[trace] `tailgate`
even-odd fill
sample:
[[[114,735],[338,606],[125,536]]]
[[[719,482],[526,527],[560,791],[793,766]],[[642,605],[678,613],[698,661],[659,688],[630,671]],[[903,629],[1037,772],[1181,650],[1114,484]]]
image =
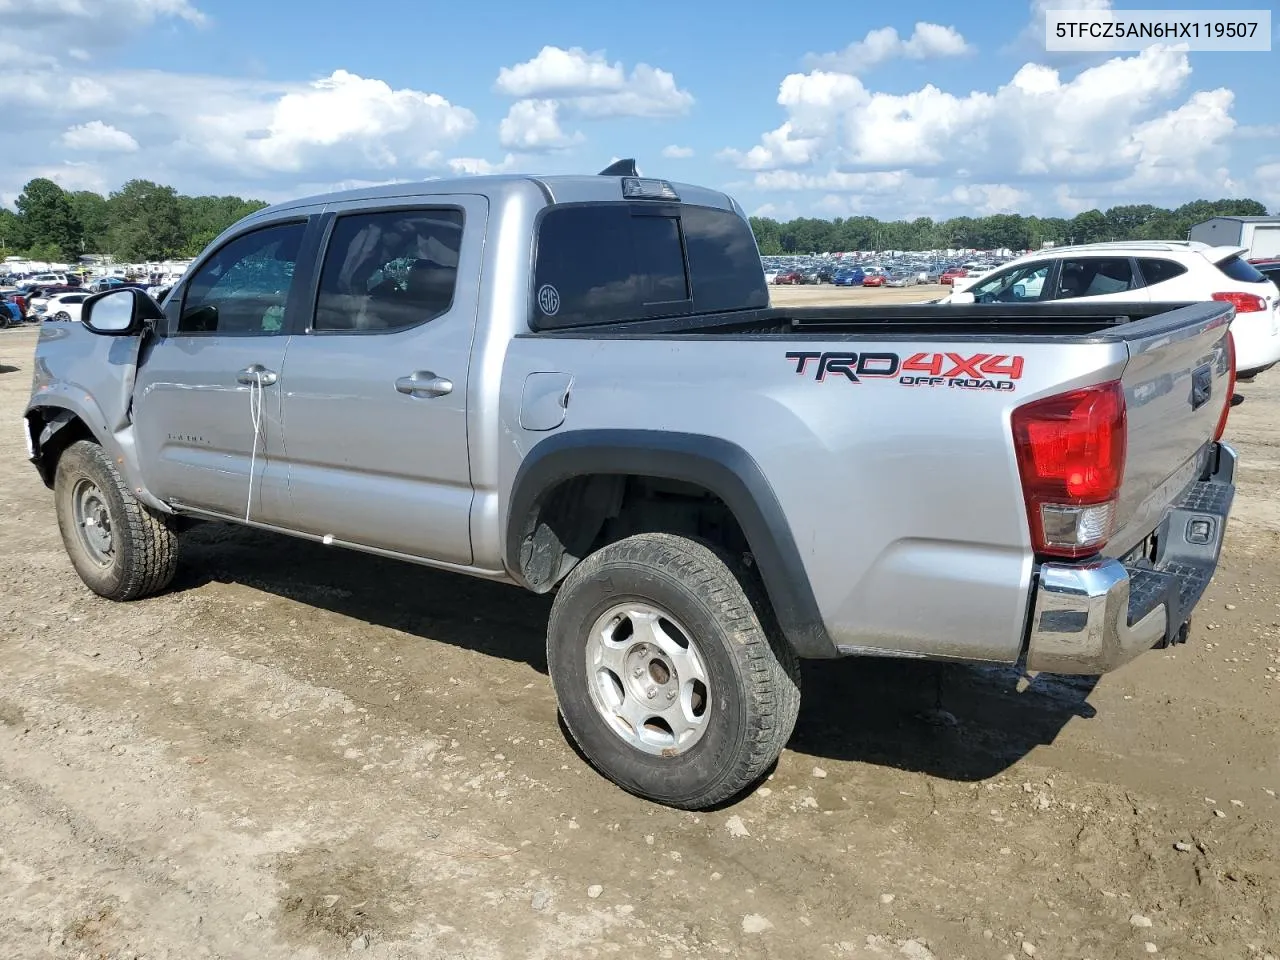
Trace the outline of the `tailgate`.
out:
[[[1189,484],[1197,480],[1208,467],[1209,449],[1225,404],[1229,403],[1230,375],[1227,339],[1229,325],[1234,313],[1229,304],[1211,302],[1193,304],[1123,327],[1130,358],[1121,377],[1127,406],[1128,437],[1125,471],[1118,504],[1117,533],[1108,543],[1107,554],[1122,555],[1150,534]]]

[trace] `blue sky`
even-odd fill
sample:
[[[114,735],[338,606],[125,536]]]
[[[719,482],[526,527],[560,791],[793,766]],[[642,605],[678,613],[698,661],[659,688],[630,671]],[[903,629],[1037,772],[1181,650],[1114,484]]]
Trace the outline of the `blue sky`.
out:
[[[636,13],[609,3],[561,2],[543,8],[501,0],[470,4],[393,0],[0,0],[0,103],[21,147],[0,153],[0,201],[10,205],[27,178],[48,175],[69,188],[110,191],[132,176],[159,180],[187,192],[234,193],[274,200],[341,186],[477,172],[594,172],[617,156],[636,156],[642,172],[729,189],[751,211],[783,217],[870,214],[884,218],[1013,212],[1063,215],[1132,201],[1173,205],[1200,197],[1251,196],[1280,209],[1280,114],[1263,78],[1280,76],[1280,53],[1189,53],[1175,49],[1081,56],[1045,53],[1041,29],[1045,6],[1106,7],[1108,0],[861,5],[814,3],[791,9],[707,0],[695,3],[652,0]],[[1212,6],[1163,2],[1168,9]]]

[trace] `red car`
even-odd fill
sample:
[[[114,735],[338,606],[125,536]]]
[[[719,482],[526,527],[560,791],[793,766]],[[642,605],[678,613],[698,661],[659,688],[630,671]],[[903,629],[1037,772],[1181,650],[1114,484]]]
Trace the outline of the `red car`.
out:
[[[967,269],[960,267],[955,268],[951,268],[942,273],[939,279],[940,283],[946,285],[953,285],[956,279],[967,277]]]
[[[862,286],[867,287],[880,287],[885,285],[886,279],[883,274],[869,274],[864,277]]]
[[[798,271],[792,271],[778,274],[775,278],[774,283],[778,285],[794,285],[803,284],[807,281],[803,274]]]
[[[1280,258],[1259,258],[1248,261],[1268,279],[1274,281],[1280,288]]]

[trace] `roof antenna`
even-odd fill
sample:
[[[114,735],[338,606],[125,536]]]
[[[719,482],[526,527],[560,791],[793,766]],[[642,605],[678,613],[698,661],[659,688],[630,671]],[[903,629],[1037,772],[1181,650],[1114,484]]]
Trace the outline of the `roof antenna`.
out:
[[[600,171],[598,175],[602,176],[625,177],[637,177],[638,173],[634,158],[616,160],[604,169]]]

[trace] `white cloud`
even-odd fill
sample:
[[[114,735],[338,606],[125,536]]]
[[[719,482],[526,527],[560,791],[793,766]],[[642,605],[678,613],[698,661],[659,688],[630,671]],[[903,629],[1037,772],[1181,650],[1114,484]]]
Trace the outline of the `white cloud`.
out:
[[[528,99],[515,102],[499,125],[499,143],[505,148],[534,153],[565,149],[583,140],[581,133],[566,134],[561,127],[559,119],[559,103],[552,99]]]
[[[1030,19],[1019,36],[1010,46],[1012,50],[1035,51],[1044,57],[1059,60],[1074,60],[1089,59],[1090,55],[1077,52],[1066,52],[1055,55],[1045,53],[1047,12],[1051,10],[1069,10],[1092,13],[1099,13],[1111,10],[1113,6],[1112,0],[1030,0]]]
[[[99,170],[111,189],[135,176],[172,184],[183,190],[263,196],[297,193],[300,184],[415,178],[447,171],[444,159],[477,124],[472,112],[432,92],[393,88],[382,80],[362,77],[342,69],[313,82],[285,82],[136,70],[93,70],[56,64],[50,69],[0,62],[0,102],[5,102],[8,121],[22,128],[28,142],[57,144],[49,162],[74,155],[72,147],[106,139],[121,148],[114,157],[99,153]],[[25,166],[13,162],[0,170],[0,194],[20,189],[42,160],[37,154]],[[125,151],[124,132],[147,149]]]
[[[695,156],[695,152],[692,148],[672,144],[663,148],[661,154],[664,158],[671,159],[687,159]]]
[[[921,21],[916,23],[913,34],[904,40],[893,26],[869,31],[863,40],[853,42],[841,51],[823,54],[809,54],[805,59],[810,68],[853,74],[862,73],[890,60],[903,58],[917,60],[925,60],[961,56],[973,51],[961,33],[953,27]]]
[[[534,58],[511,67],[501,67],[495,88],[498,92],[521,99],[554,96],[569,96],[618,91],[626,86],[626,75],[621,63],[609,64],[602,53],[589,54],[581,48],[575,47],[567,50],[554,46],[544,46]]]
[[[20,47],[40,51],[48,49],[65,50],[69,38],[77,45],[68,54],[76,59],[88,59],[90,49],[112,46],[133,33],[161,22],[181,22],[202,27],[209,18],[189,0],[0,0],[0,18],[8,39],[17,40]]]
[[[1192,74],[1185,51],[1155,46],[1132,56],[1114,58],[1066,78],[1056,69],[1029,62],[998,89],[955,95],[931,85],[903,94],[872,91],[855,75],[825,71],[789,75],[781,82],[778,99],[788,118],[748,150],[723,150],[721,157],[755,173],[758,189],[825,189],[813,179],[836,175],[822,172],[903,173],[962,181],[969,192],[948,199],[993,209],[1008,206],[1011,188],[1040,203],[1050,186],[1073,180],[1101,184],[1090,192],[1104,195],[1123,188],[1150,197],[1182,193],[1188,187],[1225,189],[1220,171],[1234,126],[1230,90],[1199,91],[1181,104],[1168,104]],[[790,170],[804,175],[791,180],[760,175]],[[1028,193],[1028,182],[1042,185]]]
[[[1274,213],[1280,210],[1280,161],[1258,165],[1253,172],[1251,195],[1256,197],[1267,205],[1268,209]]]
[[[957,186],[951,191],[950,200],[972,211],[974,215],[984,216],[1002,213],[1019,213],[1026,209],[1032,198],[1028,192],[1008,185],[1000,184],[975,184]]]
[[[139,148],[139,144],[129,133],[97,120],[68,128],[60,137],[60,143],[71,150],[109,152],[136,152]]]
[[[341,69],[331,75],[265,103],[249,103],[232,112],[215,115],[195,109],[197,116],[189,142],[217,152],[225,161],[275,172],[293,172],[324,162],[332,164],[346,157],[366,169],[428,168],[438,163],[441,147],[452,144],[476,127],[476,118],[468,109],[453,105],[441,95],[408,89],[393,89],[383,81],[359,76]]]
[[[520,102],[554,103],[566,116],[590,120],[627,117],[648,118],[668,117],[687,113],[694,103],[693,95],[679,88],[671,73],[644,63],[635,64],[629,75],[621,62],[610,63],[602,52],[589,53],[577,47],[566,49],[545,45],[533,59],[500,70],[495,86],[496,92],[520,98]]]
[[[752,212],[751,216],[766,218],[770,218],[784,222],[796,218],[799,214],[796,205],[789,200],[781,203],[769,202],[760,205]]]
[[[457,175],[487,175],[504,173],[508,172],[514,167],[516,160],[513,154],[507,153],[503,160],[495,163],[481,158],[462,157],[450,159],[448,163],[449,168]]]

